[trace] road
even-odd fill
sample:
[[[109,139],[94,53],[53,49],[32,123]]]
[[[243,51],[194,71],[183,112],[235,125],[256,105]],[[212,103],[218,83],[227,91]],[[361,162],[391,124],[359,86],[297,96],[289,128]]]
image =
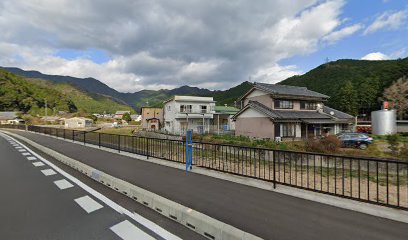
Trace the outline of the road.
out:
[[[0,185],[2,192],[0,199],[0,239],[39,239],[43,240],[52,239],[162,239],[182,239],[145,219],[136,221],[132,214],[126,214],[126,209],[116,204],[76,178],[46,160],[38,159],[23,145],[4,135],[0,134]],[[122,209],[121,213],[114,209]]]
[[[408,239],[408,228],[407,224],[335,207],[282,194],[251,187],[205,176],[151,163],[144,161],[139,161],[133,158],[65,141],[51,137],[23,131],[12,131],[18,134],[65,155],[70,157],[155,193],[255,235],[267,239],[403,239]]]

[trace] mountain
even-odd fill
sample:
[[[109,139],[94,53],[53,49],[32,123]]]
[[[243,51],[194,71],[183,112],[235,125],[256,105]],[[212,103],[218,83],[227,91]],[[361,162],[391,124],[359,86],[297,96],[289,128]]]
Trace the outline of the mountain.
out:
[[[15,110],[29,113],[33,115],[40,115],[44,114],[44,108],[46,104],[50,111],[81,112],[93,113],[94,112],[114,112],[118,110],[131,110],[131,107],[104,95],[88,93],[68,83],[51,83],[47,81],[39,79],[21,77],[4,70],[0,69],[0,111],[11,111]]]
[[[308,87],[306,88],[331,96],[327,104],[332,107],[342,110],[347,111],[347,106],[344,106],[344,97],[348,95],[343,93],[347,90],[356,93],[349,93],[354,98],[357,109],[359,113],[367,113],[380,108],[380,103],[379,99],[382,95],[385,88],[389,87],[392,83],[403,76],[408,76],[408,58],[403,59],[374,61],[360,60],[338,60],[324,64],[302,75],[291,77],[279,83],[280,84],[298,86]]]
[[[245,82],[233,88],[223,91],[213,91],[201,88],[187,86],[183,86],[170,90],[166,89],[154,90],[143,90],[132,93],[122,93],[113,89],[96,79],[92,78],[78,78],[67,76],[49,75],[41,73],[37,71],[26,71],[18,68],[10,67],[4,67],[2,68],[17,75],[29,78],[43,79],[57,83],[69,83],[84,91],[88,92],[90,94],[96,94],[108,96],[117,101],[121,101],[133,107],[138,112],[142,106],[161,106],[163,102],[175,95],[211,96],[217,101],[217,104],[226,104],[233,105],[235,100],[245,93],[251,86],[250,82]]]

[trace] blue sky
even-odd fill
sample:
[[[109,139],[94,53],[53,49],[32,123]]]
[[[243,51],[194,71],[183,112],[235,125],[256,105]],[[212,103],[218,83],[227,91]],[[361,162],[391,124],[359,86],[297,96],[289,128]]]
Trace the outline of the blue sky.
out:
[[[293,0],[283,1],[261,0],[254,1],[184,0],[141,0],[137,1],[119,0],[84,0],[80,1],[50,0],[31,1],[21,0],[1,0],[0,5],[0,66],[20,67],[26,70],[36,70],[47,74],[66,75],[84,78],[93,77],[122,92],[132,92],[144,89],[169,89],[185,85],[214,89],[227,89],[249,79],[260,82],[275,83],[297,74],[302,74],[324,63],[326,58],[332,61],[345,58],[350,59],[383,60],[408,57],[408,0]]]
[[[342,59],[360,59],[367,54],[375,52],[380,52],[392,58],[404,58],[408,56],[408,25],[395,30],[383,29],[373,33],[365,35],[360,31],[333,44],[322,44],[318,51],[308,55],[298,56],[283,60],[279,63],[286,65],[296,65],[302,72],[306,72],[324,63],[327,57],[331,61]],[[375,18],[386,12],[395,12],[408,8],[408,1],[402,0],[390,0],[386,1],[380,0],[352,0],[346,2],[342,16],[347,19],[345,23],[354,24],[361,23],[367,26],[371,24]]]

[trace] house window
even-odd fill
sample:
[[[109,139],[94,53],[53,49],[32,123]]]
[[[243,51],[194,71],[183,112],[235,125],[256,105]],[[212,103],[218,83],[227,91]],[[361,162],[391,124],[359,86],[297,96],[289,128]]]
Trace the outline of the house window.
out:
[[[207,106],[206,105],[202,105],[200,106],[201,112],[202,113],[207,113]]]
[[[317,104],[318,103],[314,102],[301,101],[300,104],[300,109],[311,110],[316,110],[317,108]]]
[[[192,105],[180,105],[180,112],[185,113],[191,113],[192,111]]]
[[[276,110],[277,109],[293,109],[293,101],[287,100],[275,100],[274,105]]]
[[[169,104],[167,107],[168,112],[169,111],[171,111],[171,106]]]
[[[297,124],[291,123],[282,123],[281,126],[281,134],[282,132],[281,136],[284,137],[295,137],[296,125]]]

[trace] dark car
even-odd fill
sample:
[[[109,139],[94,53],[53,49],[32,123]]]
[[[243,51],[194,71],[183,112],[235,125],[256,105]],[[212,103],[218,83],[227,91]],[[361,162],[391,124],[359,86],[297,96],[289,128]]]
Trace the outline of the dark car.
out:
[[[369,144],[372,144],[373,142],[373,138],[372,138],[368,135],[364,133],[341,133],[337,135],[337,136],[342,143],[342,146],[345,147],[353,147],[363,149],[363,150],[367,148]]]

